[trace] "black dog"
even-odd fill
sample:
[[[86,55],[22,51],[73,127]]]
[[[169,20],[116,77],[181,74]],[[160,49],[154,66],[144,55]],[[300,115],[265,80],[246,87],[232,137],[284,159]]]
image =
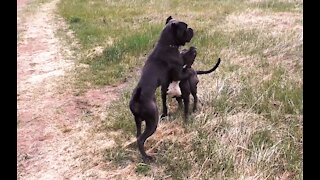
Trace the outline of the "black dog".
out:
[[[185,49],[182,50],[181,55],[186,66],[183,70],[184,72],[188,69],[192,71],[192,75],[187,79],[181,80],[179,84],[179,87],[181,92],[181,96],[175,96],[173,90],[171,90],[171,92],[178,102],[180,109],[182,106],[182,99],[184,103],[184,114],[185,122],[188,118],[189,112],[189,97],[191,93],[194,99],[193,112],[195,112],[197,108],[198,97],[197,96],[197,85],[199,81],[197,75],[208,74],[212,72],[219,66],[221,60],[220,57],[214,67],[209,70],[205,71],[196,71],[191,67],[194,62],[195,58],[196,58],[197,52],[195,47],[190,47],[189,50]],[[170,88],[168,92],[169,94],[170,92]],[[174,86],[173,89],[175,89]]]
[[[161,89],[166,91],[169,85],[169,74],[174,76],[173,80],[178,81],[189,78],[192,73],[190,70],[183,72],[183,62],[178,48],[188,42],[190,42],[193,36],[193,31],[185,22],[174,20],[171,16],[166,19],[166,24],[154,49],[149,56],[142,70],[141,77],[137,85],[132,94],[129,106],[132,113],[135,119],[137,131],[136,138],[137,136],[137,145],[144,161],[148,159],[152,161],[152,157],[146,154],[144,148],[144,144],[147,138],[151,136],[156,130],[159,118],[155,94],[157,87],[161,86]],[[141,121],[145,121],[146,125],[144,131],[141,135]]]

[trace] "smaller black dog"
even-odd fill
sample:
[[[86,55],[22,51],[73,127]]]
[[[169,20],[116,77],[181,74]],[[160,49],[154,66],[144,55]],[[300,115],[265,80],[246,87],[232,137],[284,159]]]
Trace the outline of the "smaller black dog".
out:
[[[184,67],[183,71],[188,70],[186,69],[192,70],[192,74],[188,79],[180,81],[179,85],[181,92],[180,94],[179,92],[179,88],[173,87],[171,87],[175,85],[170,86],[168,91],[167,93],[172,96],[175,97],[178,103],[180,109],[182,106],[182,99],[184,103],[184,117],[186,121],[188,119],[189,111],[189,97],[191,93],[194,99],[193,111],[194,113],[197,109],[197,104],[198,100],[197,93],[197,85],[199,81],[197,75],[208,74],[214,71],[219,65],[221,61],[220,57],[214,67],[209,70],[205,71],[196,71],[191,67],[194,62],[195,58],[196,58],[197,52],[195,47],[190,47],[188,51],[188,49],[183,49],[180,54],[182,56],[184,63],[187,67]],[[177,85],[178,83],[176,82],[172,82]]]

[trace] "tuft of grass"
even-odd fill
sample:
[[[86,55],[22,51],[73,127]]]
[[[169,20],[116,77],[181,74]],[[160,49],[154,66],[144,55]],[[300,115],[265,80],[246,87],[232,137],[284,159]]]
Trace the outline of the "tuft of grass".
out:
[[[116,146],[116,147],[109,149],[106,150],[104,154],[104,158],[106,161],[110,161],[117,165],[118,166],[125,166],[130,163],[134,161],[134,159],[132,157],[130,152],[124,149],[119,146]]]
[[[266,130],[260,130],[262,131],[257,131],[251,135],[251,139],[250,137],[252,143],[248,146],[249,149],[258,148],[270,148],[274,143],[270,134],[270,131]]]
[[[73,16],[69,18],[71,19],[69,20],[71,24],[72,23],[78,23],[82,20],[80,19],[82,18]]]
[[[166,174],[170,174],[170,176],[174,179],[186,179],[190,176],[189,173],[192,167],[192,162],[188,159],[191,158],[183,148],[182,144],[177,142],[163,141],[159,147],[157,163],[158,166],[163,166],[165,163],[164,173]],[[177,151],[175,150],[179,149],[182,151]],[[181,154],[183,154],[186,156],[181,156]]]
[[[145,176],[151,174],[149,173],[151,169],[150,165],[143,163],[138,163],[135,170],[136,172],[136,173],[140,174],[145,175]]]

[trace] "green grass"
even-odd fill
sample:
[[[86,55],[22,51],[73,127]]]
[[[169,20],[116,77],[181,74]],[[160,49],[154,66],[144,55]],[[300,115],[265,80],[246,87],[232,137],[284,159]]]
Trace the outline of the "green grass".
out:
[[[112,3],[108,3],[102,0],[98,1],[80,1],[74,0],[72,1],[62,1],[59,5],[59,11],[62,16],[66,18],[66,20],[70,22],[71,27],[75,32],[82,45],[86,48],[89,48],[104,42],[107,37],[116,38],[124,36],[130,32],[130,26],[132,21],[133,21],[132,17],[141,13],[141,10],[137,8],[133,9],[131,6],[124,3],[119,6],[117,6]]]
[[[248,147],[249,149],[260,148],[270,148],[274,143],[270,134],[270,131],[266,130],[261,130],[263,131],[257,131],[251,135],[251,145],[250,143]]]
[[[144,62],[139,59],[140,55],[144,56],[148,53],[148,49],[152,48],[152,45],[156,42],[153,40],[156,36],[158,31],[160,30],[159,26],[149,26],[151,27],[146,27],[143,31],[128,35],[119,40],[109,47],[105,48],[102,54],[98,56],[88,59],[84,59],[80,62],[90,65],[88,70],[81,74],[80,82],[91,82],[95,85],[101,85],[99,86],[114,84],[119,81],[124,81],[128,73],[132,72],[136,66],[140,65]]]
[[[233,0],[171,1],[157,1],[135,0],[130,3],[119,1],[62,0],[59,6],[59,13],[66,19],[81,45],[81,57],[78,62],[89,66],[77,73],[78,86],[85,90],[96,86],[115,85],[126,81],[127,85],[120,94],[120,100],[113,103],[106,109],[108,116],[103,122],[105,132],[119,132],[122,136],[110,137],[116,139],[117,145],[105,151],[104,160],[111,163],[110,168],[121,169],[133,166],[132,173],[156,179],[164,179],[168,177],[175,179],[274,179],[279,178],[302,179],[302,152],[303,103],[302,74],[303,70],[302,59],[302,1],[237,1]],[[169,118],[160,122],[156,133],[146,142],[146,149],[154,148],[156,161],[149,164],[143,164],[137,147],[126,147],[125,144],[135,136],[136,132],[134,119],[128,107],[132,91],[140,77],[138,73],[157,40],[165,20],[169,15],[187,22],[195,31],[195,36],[189,45],[197,46],[198,54],[194,69],[209,69],[219,56],[222,60],[218,69],[212,74],[199,76],[198,94],[200,101],[198,111],[191,115],[189,123],[183,124],[182,112],[176,110],[176,102],[172,99],[168,99],[169,110],[172,114]],[[94,56],[87,56],[86,52],[98,46],[103,46],[103,52]],[[158,89],[156,95],[160,113],[162,108]]]
[[[160,150],[158,153],[159,157],[160,157],[157,161],[157,165],[162,167],[165,163],[165,168],[164,170],[166,174],[170,174],[173,179],[187,179],[189,176],[189,171],[191,170],[193,161],[189,161],[192,157],[187,154],[186,155],[187,151],[183,150],[183,145],[179,143],[176,143],[168,141],[167,142],[163,142],[159,148]],[[185,156],[181,156],[180,153],[185,154]],[[177,149],[181,149],[178,152]]]
[[[273,119],[271,115],[275,110],[277,114],[283,114],[281,115],[292,114],[297,115],[302,114],[302,85],[299,83],[286,80],[283,76],[289,76],[280,69],[275,68],[271,77],[271,79],[260,84],[259,83],[259,87],[253,87],[246,83],[246,89],[238,97],[236,101],[241,101],[242,99],[245,103],[247,108],[252,108],[255,113],[260,114],[265,114],[268,118]]]
[[[300,10],[301,12],[302,6],[302,1],[287,1],[287,2],[279,0],[262,0],[264,1],[259,1],[255,3],[253,3],[251,4],[255,7],[258,7],[263,9],[270,10],[277,12],[287,12]]]
[[[129,132],[130,137],[131,136],[136,134],[136,127],[134,123],[133,117],[129,109],[124,107],[128,107],[128,103],[130,99],[131,92],[127,91],[123,93],[122,92],[122,97],[120,101],[109,106],[107,110],[107,111],[111,112],[115,112],[110,114],[106,120],[106,122],[110,122],[111,123],[106,123],[106,128],[107,128],[114,131],[121,130],[125,132]],[[119,111],[115,111],[115,109],[122,109]]]
[[[133,160],[129,152],[122,148],[119,145],[115,147],[107,150],[106,151],[104,154],[104,159],[107,161],[111,161],[117,164],[117,166],[124,166],[133,161]]]
[[[150,170],[151,170],[151,168],[148,164],[142,163],[138,163],[140,164],[137,164],[136,168],[136,172],[139,174],[148,175]]]

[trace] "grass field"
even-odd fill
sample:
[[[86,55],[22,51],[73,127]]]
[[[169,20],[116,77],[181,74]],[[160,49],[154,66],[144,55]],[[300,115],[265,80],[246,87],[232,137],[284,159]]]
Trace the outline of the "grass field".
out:
[[[113,163],[107,170],[124,170],[118,177],[125,177],[129,167],[134,169],[135,175],[159,179],[302,179],[302,160],[303,98],[302,94],[303,54],[303,31],[302,0],[201,0],[197,1],[185,0],[165,0],[161,1],[133,0],[128,1],[98,0],[60,0],[59,13],[66,19],[81,45],[79,64],[83,64],[77,74],[77,87],[83,91],[89,88],[118,84],[124,82],[128,83],[128,88],[123,90],[121,100],[114,103],[106,110],[110,113],[104,122],[103,131],[117,133],[107,133],[117,141],[117,146],[106,150],[104,156],[105,161]],[[186,22],[195,30],[195,36],[186,47],[192,45],[197,47],[198,53],[194,66],[195,69],[209,69],[216,61],[219,56],[222,60],[219,68],[213,74],[199,76],[199,98],[201,103],[197,112],[191,115],[190,123],[183,124],[182,113],[176,110],[176,101],[169,100],[170,117],[160,122],[157,132],[147,141],[146,147],[156,154],[156,161],[150,164],[143,164],[136,146],[124,146],[135,138],[135,126],[133,118],[128,108],[128,104],[132,90],[136,84],[139,77],[139,71],[158,38],[166,19],[169,15]]]

